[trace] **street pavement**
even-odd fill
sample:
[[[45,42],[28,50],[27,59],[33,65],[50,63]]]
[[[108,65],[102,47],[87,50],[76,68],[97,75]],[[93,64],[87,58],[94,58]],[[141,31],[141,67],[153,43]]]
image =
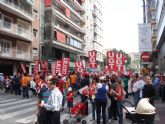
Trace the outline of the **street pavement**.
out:
[[[37,108],[36,103],[37,105],[37,98],[33,97],[28,99],[23,99],[22,96],[16,96],[12,94],[8,94],[0,93],[0,124],[34,124],[36,120],[36,116]],[[164,124],[165,120],[164,116],[165,112],[165,105],[161,101],[157,101],[156,104],[157,109],[157,113],[155,119],[155,124]],[[88,124],[93,124],[97,123],[95,121],[91,121],[92,115],[91,110],[91,106],[89,102],[89,115],[84,117],[83,120],[86,120]],[[65,112],[62,112],[61,115],[61,123],[64,119],[68,118],[71,119],[69,116],[69,114]],[[80,97],[79,96],[74,99],[75,102],[73,103],[77,103],[80,101]],[[124,124],[131,124],[130,120],[124,119]],[[112,120],[111,124],[118,124],[118,122],[113,120]],[[73,124],[75,124],[74,122]]]

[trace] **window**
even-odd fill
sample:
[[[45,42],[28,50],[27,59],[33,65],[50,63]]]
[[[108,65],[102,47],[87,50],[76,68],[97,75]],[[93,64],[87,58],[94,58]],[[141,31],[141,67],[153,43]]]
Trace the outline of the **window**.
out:
[[[2,20],[3,19],[3,15],[0,11],[0,19]]]
[[[11,22],[12,24],[12,19],[6,16],[4,16],[4,18],[3,27],[10,30],[12,25]]]
[[[10,49],[11,45],[10,41],[8,41],[4,39],[2,40],[1,38],[0,43],[0,53],[3,54],[10,54]]]
[[[32,53],[33,54],[37,54],[37,48],[33,48]]]
[[[38,18],[38,11],[34,9],[33,12],[33,18]]]
[[[35,29],[33,29],[33,34],[35,38],[37,35],[37,30]]]

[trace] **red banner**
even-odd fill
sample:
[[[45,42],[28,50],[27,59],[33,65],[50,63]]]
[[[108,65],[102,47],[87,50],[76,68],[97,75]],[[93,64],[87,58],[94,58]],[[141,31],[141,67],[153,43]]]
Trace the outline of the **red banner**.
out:
[[[52,5],[52,0],[45,0],[45,6],[48,7]]]
[[[38,59],[35,63],[34,72],[35,75],[38,74],[39,70],[39,66],[40,62]]]
[[[42,61],[42,71],[44,71],[47,75],[48,71],[48,61],[44,61],[43,63]]]
[[[70,58],[62,58],[62,67],[61,74],[63,75],[67,75],[69,70]]]
[[[118,71],[123,72],[124,70],[125,56],[122,54],[124,53],[112,51],[108,51],[107,54],[107,65],[108,63],[107,67],[108,65],[108,70],[111,71]]]
[[[81,73],[85,71],[84,69],[84,65],[83,65],[82,61],[77,61],[76,63],[75,61],[76,72],[80,72]]]
[[[21,67],[23,71],[23,73],[26,73],[26,69],[24,65],[24,64],[21,63]]]
[[[124,71],[124,58],[123,53],[119,52],[117,52],[116,55],[116,69],[114,70],[122,72]]]
[[[88,51],[88,55],[89,59],[90,68],[97,68],[96,57],[96,51]]]
[[[116,55],[116,52],[114,51],[108,51],[107,54],[107,62],[108,70],[111,71],[115,71]]]
[[[60,60],[58,61],[56,61],[54,67],[55,65],[55,74],[60,73],[61,73],[62,67],[62,61]]]

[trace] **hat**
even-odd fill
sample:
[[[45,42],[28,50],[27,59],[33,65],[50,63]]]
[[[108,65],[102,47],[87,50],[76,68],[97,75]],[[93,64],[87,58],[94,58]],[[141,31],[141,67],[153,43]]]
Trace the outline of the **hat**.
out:
[[[68,89],[68,92],[72,91],[72,88],[70,86]]]
[[[106,79],[105,76],[101,76],[100,79],[101,80],[105,80]]]

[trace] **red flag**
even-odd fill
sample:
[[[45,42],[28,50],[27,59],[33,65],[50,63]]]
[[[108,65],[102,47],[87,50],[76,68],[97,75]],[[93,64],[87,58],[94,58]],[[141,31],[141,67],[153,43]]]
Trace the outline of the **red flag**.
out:
[[[26,69],[23,63],[21,63],[21,67],[23,71],[23,73],[26,73]]]
[[[92,50],[94,51],[88,51],[88,55],[89,59],[90,68],[97,68],[96,57],[96,51]]]
[[[52,0],[45,0],[45,6],[48,7],[52,5]]]
[[[85,71],[84,69],[84,65],[83,65],[82,61],[78,61],[76,62],[75,63],[76,71],[81,73]]]
[[[67,74],[69,70],[70,58],[62,58],[62,68],[61,73],[62,75],[66,75]]]
[[[39,70],[39,65],[40,61],[38,59],[35,63],[34,71],[34,75],[38,74]]]
[[[57,73],[61,73],[62,67],[62,61],[60,60],[58,61],[56,61],[55,64],[55,75]]]

